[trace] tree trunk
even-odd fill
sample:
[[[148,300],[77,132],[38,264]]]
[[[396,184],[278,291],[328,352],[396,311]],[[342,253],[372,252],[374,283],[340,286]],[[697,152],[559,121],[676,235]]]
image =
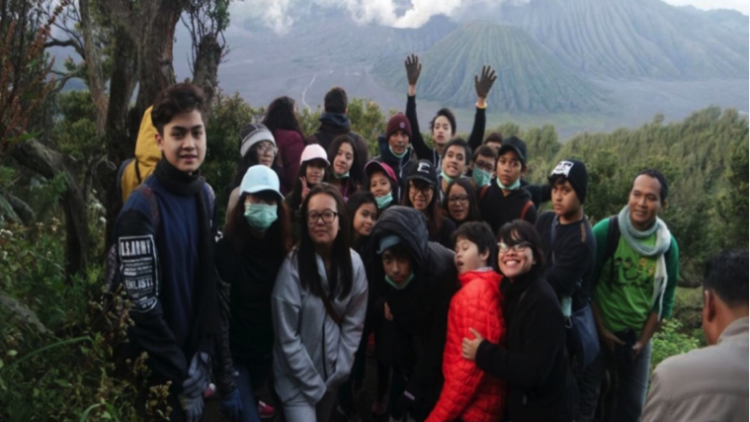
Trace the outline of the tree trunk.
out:
[[[194,68],[193,83],[199,86],[203,89],[207,99],[207,103],[210,105],[218,87],[218,69],[223,53],[223,48],[217,41],[216,37],[210,33],[202,38],[198,47],[198,52],[195,59]]]
[[[98,137],[104,136],[107,116],[108,99],[106,95],[101,64],[99,56],[99,52],[96,47],[94,39],[89,4],[89,0],[79,0],[79,6],[81,31],[83,35],[87,76],[89,88],[96,112],[96,129]]]
[[[137,79],[137,51],[135,43],[129,38],[124,29],[120,28],[115,31],[115,55],[114,70],[110,84],[110,95],[106,127],[106,145],[108,166],[102,166],[98,173],[102,184],[98,190],[100,194],[100,199],[106,210],[106,226],[105,253],[113,242],[114,224],[121,207],[121,199],[117,192],[117,170],[121,162],[134,155],[135,134],[129,131],[128,110]]]
[[[68,281],[75,275],[85,270],[88,260],[89,239],[87,210],[82,193],[75,179],[63,164],[63,155],[51,150],[35,139],[30,139],[15,145],[10,155],[24,166],[38,173],[48,179],[52,179],[58,174],[63,174],[66,182],[66,189],[61,199],[65,216],[66,238],[66,265],[65,270]]]
[[[138,47],[139,65],[139,89],[136,109],[139,115],[143,114],[148,107],[152,105],[157,95],[164,89],[175,83],[175,76],[173,66],[173,49],[175,29],[185,5],[181,1],[169,0],[161,2],[152,23],[145,28]]]

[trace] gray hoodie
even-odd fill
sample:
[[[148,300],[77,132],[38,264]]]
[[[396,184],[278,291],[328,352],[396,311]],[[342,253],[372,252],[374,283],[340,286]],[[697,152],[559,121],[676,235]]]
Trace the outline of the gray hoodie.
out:
[[[276,336],[273,349],[273,367],[277,393],[284,403],[306,401],[313,404],[318,403],[327,391],[332,391],[344,382],[350,373],[363,330],[367,304],[367,281],[363,263],[356,251],[350,250],[354,277],[350,294],[343,299],[335,298],[331,300],[334,311],[343,317],[340,328],[327,313],[322,299],[312,294],[301,286],[298,270],[296,251],[292,251],[287,257],[279,270],[271,300],[274,332]],[[318,271],[324,288],[328,289],[328,282],[322,258],[316,256]]]

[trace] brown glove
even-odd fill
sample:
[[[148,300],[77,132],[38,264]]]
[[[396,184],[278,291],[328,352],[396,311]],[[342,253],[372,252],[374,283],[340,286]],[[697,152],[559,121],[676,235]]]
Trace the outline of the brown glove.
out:
[[[419,62],[418,56],[413,54],[407,57],[405,64],[407,74],[408,84],[411,85],[416,85],[420,75],[422,68],[421,64]]]
[[[482,67],[481,79],[479,75],[475,75],[475,87],[478,97],[486,99],[493,84],[497,78],[495,71],[488,65]]]

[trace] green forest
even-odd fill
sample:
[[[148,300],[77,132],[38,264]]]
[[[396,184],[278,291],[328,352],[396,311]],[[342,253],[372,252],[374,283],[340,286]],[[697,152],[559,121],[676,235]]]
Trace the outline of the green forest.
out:
[[[66,1],[46,14],[35,15],[20,2],[9,1],[0,24],[0,78],[0,339],[0,421],[137,421],[132,402],[143,399],[154,418],[164,413],[166,388],[143,389],[145,355],[134,362],[115,359],[131,321],[121,312],[122,298],[102,302],[108,238],[118,207],[114,179],[118,163],[133,155],[135,136],[143,111],[163,85],[175,79],[153,77],[160,67],[144,65],[165,50],[158,31],[138,32],[139,19],[168,19],[185,11],[171,9],[172,1],[152,1],[124,15],[103,10],[107,2],[79,1],[76,13],[82,24],[75,26],[86,62],[68,64],[52,79],[50,57],[45,51],[51,22],[70,14]],[[522,137],[529,146],[531,181],[542,183],[558,159],[581,158],[590,170],[590,189],[584,211],[593,222],[619,211],[626,201],[632,178],[638,170],[653,166],[666,174],[671,187],[664,219],[680,245],[681,272],[674,317],[654,338],[653,367],[666,357],[700,346],[701,267],[708,257],[725,247],[747,248],[748,232],[748,119],[734,110],[711,107],[698,111],[681,122],[665,123],[661,114],[639,128],[578,135],[562,143],[553,126],[522,127],[511,122],[487,130]],[[227,204],[227,187],[238,162],[238,133],[242,126],[263,116],[263,106],[220,91],[216,72],[223,48],[215,37],[227,26],[226,2],[195,2],[192,17],[215,23],[196,30],[195,72],[192,81],[211,90],[211,110],[207,128],[209,153],[201,171],[215,189],[220,208]],[[369,141],[371,153],[378,151],[375,142],[391,112],[366,99],[351,99],[349,113],[354,129]],[[306,134],[314,133],[320,111],[301,110],[298,117]],[[86,81],[87,90],[63,91],[64,81],[74,77]],[[149,50],[139,46],[160,44]]]

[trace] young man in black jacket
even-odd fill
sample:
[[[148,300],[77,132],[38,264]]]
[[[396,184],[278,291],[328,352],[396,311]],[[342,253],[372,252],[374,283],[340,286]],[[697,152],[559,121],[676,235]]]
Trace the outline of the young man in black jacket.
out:
[[[202,91],[193,84],[179,84],[163,90],[157,98],[151,116],[157,132],[156,139],[163,156],[152,174],[129,197],[115,222],[115,237],[123,287],[130,300],[129,314],[134,323],[129,332],[131,353],[135,356],[147,351],[153,384],[171,384],[168,402],[173,410],[169,420],[195,422],[200,420],[203,409],[203,394],[209,383],[209,369],[219,328],[216,282],[214,275],[213,252],[216,229],[214,212],[215,208],[213,191],[198,171],[206,155],[206,138],[203,114],[207,105]]]
[[[499,152],[496,167],[496,177],[491,181],[490,185],[486,186],[479,191],[479,208],[483,220],[487,222],[495,234],[506,223],[519,219],[525,220],[533,225],[536,221],[537,215],[536,208],[528,191],[521,187],[521,177],[527,170],[527,151],[525,142],[514,136],[504,140]]]
[[[362,136],[351,130],[351,123],[348,113],[348,98],[344,89],[340,87],[334,87],[325,95],[324,102],[324,111],[319,119],[321,124],[316,132],[305,140],[306,145],[315,143],[319,144],[327,151],[334,138],[340,135],[345,134],[352,138],[359,164],[361,167],[361,174],[364,174],[364,166],[369,160],[369,155],[367,143]]]
[[[401,420],[404,410],[415,420],[419,422],[427,417],[439,398],[443,383],[442,360],[446,337],[448,311],[451,299],[457,288],[457,272],[453,262],[453,252],[434,242],[429,242],[425,217],[418,210],[401,206],[394,206],[387,209],[379,219],[373,230],[371,242],[375,253],[372,262],[382,261],[382,265],[374,265],[372,275],[380,283],[371,283],[380,287],[370,293],[377,295],[376,302],[386,319],[393,322],[395,329],[394,348],[395,360],[391,396],[391,418]]]
[[[552,171],[548,179],[551,187],[554,212],[546,212],[540,215],[536,224],[548,265],[545,278],[555,292],[561,304],[563,313],[566,317],[588,305],[591,292],[591,280],[596,259],[596,242],[590,225],[584,214],[583,205],[586,197],[588,180],[587,170],[583,162],[573,159],[561,161]],[[592,376],[587,376],[586,368],[579,367],[574,359],[573,366],[579,390],[578,421],[589,421],[593,419],[597,404],[598,394],[597,388],[591,385]],[[574,348],[569,347],[569,353],[572,357],[575,353]]]

